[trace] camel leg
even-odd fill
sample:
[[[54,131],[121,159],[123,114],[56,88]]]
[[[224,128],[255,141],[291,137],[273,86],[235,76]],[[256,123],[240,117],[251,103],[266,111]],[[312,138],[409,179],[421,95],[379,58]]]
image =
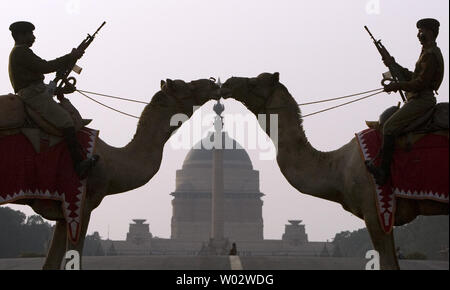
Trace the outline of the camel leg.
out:
[[[67,225],[65,220],[58,220],[56,223],[51,243],[43,268],[45,270],[56,270],[60,269],[62,261],[64,257],[66,248],[67,230]]]
[[[79,253],[79,257],[80,269],[82,268],[82,258],[84,242],[88,227],[90,218],[90,213],[87,209],[83,210],[86,212],[83,217],[81,226],[80,230],[80,234],[78,242],[76,244],[72,243],[73,242],[69,240],[69,236],[67,234],[67,251],[74,250],[75,250]],[[64,264],[65,266],[66,262],[66,260]]]
[[[394,237],[392,230],[390,234],[386,234],[381,227],[379,223],[378,217],[371,215],[371,217],[365,219],[366,226],[368,230],[375,250],[379,253],[380,257],[380,268],[383,270],[398,270],[400,269],[396,255]]]

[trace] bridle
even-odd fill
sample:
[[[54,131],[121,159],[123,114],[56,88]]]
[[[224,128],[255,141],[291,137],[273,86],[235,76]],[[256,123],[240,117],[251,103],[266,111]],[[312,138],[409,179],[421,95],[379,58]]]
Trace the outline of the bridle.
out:
[[[175,108],[180,111],[183,112],[189,112],[190,108],[189,105],[184,102],[184,100],[193,100],[195,106],[196,104],[200,105],[201,103],[200,99],[198,98],[198,94],[195,93],[196,89],[192,88],[189,87],[190,93],[191,93],[189,97],[185,98],[178,98],[177,96],[164,91],[162,92],[175,100]],[[215,83],[216,79],[212,77],[208,79]]]
[[[281,84],[277,81],[276,85],[272,88],[270,93],[268,97],[262,97],[256,94],[251,94],[254,96],[258,97],[258,98],[263,100],[263,104],[256,108],[256,110],[251,110],[256,106],[251,106],[247,104],[248,109],[251,111],[259,113],[268,114],[267,110],[282,109],[287,109],[292,108],[291,106],[269,107],[275,95],[275,92],[279,89],[281,89]],[[247,95],[250,95],[253,90],[255,89],[256,85],[250,83],[249,79],[246,80],[246,85],[248,89],[247,91]]]
[[[194,105],[196,104],[200,104],[200,100],[198,99],[197,94],[193,93],[194,89],[190,89],[191,93],[189,97],[184,98],[180,98],[175,95],[170,93],[166,91],[162,91],[165,95],[173,99],[175,103],[175,106],[170,106],[158,105],[154,104],[154,106],[156,106],[168,108],[174,108],[179,112],[188,113],[191,109],[190,105],[193,105],[191,104],[187,104],[186,100],[192,100],[194,101]]]

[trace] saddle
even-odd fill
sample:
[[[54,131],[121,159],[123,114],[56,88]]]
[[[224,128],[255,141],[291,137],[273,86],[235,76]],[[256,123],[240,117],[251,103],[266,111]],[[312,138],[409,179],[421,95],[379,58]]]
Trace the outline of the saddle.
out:
[[[22,100],[17,95],[11,94],[6,95],[0,95],[0,136],[15,135],[13,134],[23,133],[33,145],[36,152],[40,152],[41,148],[41,144],[45,143],[50,147],[57,144],[63,139],[63,135],[62,131],[54,126],[46,120],[35,111],[24,104]],[[74,122],[76,131],[77,131],[89,124],[93,120],[89,119],[83,119],[78,111],[71,103],[68,99],[65,98],[60,101],[59,105],[68,112],[69,112]]]
[[[431,109],[421,117],[417,119],[402,130],[402,132],[398,138],[396,138],[396,145],[404,149],[409,150],[413,144],[428,134],[435,134],[449,137],[449,102],[444,103],[438,103]],[[385,110],[380,116],[378,121],[366,121],[366,125],[370,128],[377,130],[382,131],[383,125],[390,116],[396,112],[399,108],[398,106],[394,106]]]

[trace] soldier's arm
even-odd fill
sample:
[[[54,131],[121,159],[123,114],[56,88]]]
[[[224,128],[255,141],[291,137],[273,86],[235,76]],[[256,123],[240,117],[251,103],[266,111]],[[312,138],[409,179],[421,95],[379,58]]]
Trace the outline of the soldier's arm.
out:
[[[382,59],[385,65],[389,68],[391,72],[401,79],[400,81],[410,81],[412,78],[413,72],[409,71],[408,69],[403,67],[396,62],[394,57],[390,56],[386,51],[387,54]]]
[[[406,81],[410,81],[412,78],[413,72],[408,69],[403,67],[399,64],[396,62],[394,62],[393,65],[394,69],[402,73],[403,76],[405,77]]]
[[[33,71],[44,74],[51,73],[56,71],[67,66],[69,62],[72,58],[71,58],[70,54],[65,55],[62,57],[49,61],[44,60],[39,57],[35,54],[28,48],[21,50],[20,54],[17,59],[20,63],[28,68]]]
[[[433,78],[437,64],[437,61],[433,54],[426,54],[422,56],[422,60],[420,64],[421,68],[420,73],[411,80],[409,81],[399,83],[400,89],[408,92],[415,91],[421,91],[426,89],[430,89],[430,84]]]

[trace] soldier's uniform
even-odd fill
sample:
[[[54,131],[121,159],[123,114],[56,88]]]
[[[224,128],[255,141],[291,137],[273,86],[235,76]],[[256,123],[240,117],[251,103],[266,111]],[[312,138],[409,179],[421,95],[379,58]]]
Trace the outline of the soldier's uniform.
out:
[[[367,168],[374,176],[378,184],[382,185],[386,183],[390,176],[390,167],[395,147],[395,137],[401,134],[408,125],[415,120],[430,111],[436,104],[436,99],[433,93],[438,90],[443,80],[444,68],[444,63],[442,54],[435,41],[432,42],[428,40],[424,45],[418,61],[417,61],[414,72],[408,70],[395,63],[398,68],[402,70],[409,80],[390,84],[384,87],[386,91],[404,90],[406,93],[407,102],[386,121],[383,126],[383,142],[381,152],[381,163],[379,167],[375,166],[373,162],[366,162]],[[417,22],[417,28],[421,29],[426,29],[434,33],[434,40],[437,36],[439,31],[439,22],[434,19],[422,19]]]
[[[444,62],[442,54],[435,42],[429,47],[423,48],[420,57],[416,64],[414,72],[402,67],[404,75],[409,76],[410,81],[400,82],[398,86],[400,90],[406,91],[407,103],[403,106],[386,121],[383,128],[383,134],[397,136],[401,133],[403,129],[413,121],[420,117],[434,107],[436,103],[436,99],[433,92],[438,90],[442,82],[444,73]]]
[[[25,104],[38,113],[45,119],[57,128],[66,128],[74,126],[73,120],[68,112],[61,107],[58,103],[54,101],[52,93],[44,83],[44,74],[54,72],[67,66],[71,59],[69,54],[51,61],[46,61],[35,55],[31,49],[24,45],[15,45],[10,54],[9,59],[9,72],[10,80],[15,92]]]
[[[99,158],[98,154],[84,160],[83,158],[77,138],[74,123],[69,113],[58,104],[53,98],[53,92],[48,86],[44,84],[44,74],[55,72],[60,69],[67,67],[73,61],[80,56],[77,54],[68,54],[64,56],[50,61],[46,61],[35,55],[29,47],[34,39],[33,32],[35,28],[33,24],[28,22],[14,22],[9,28],[15,40],[19,35],[23,37],[16,44],[9,55],[9,72],[10,80],[15,92],[24,103],[57,128],[61,128],[68,147],[76,174],[82,179],[86,178],[89,172],[93,167]]]

